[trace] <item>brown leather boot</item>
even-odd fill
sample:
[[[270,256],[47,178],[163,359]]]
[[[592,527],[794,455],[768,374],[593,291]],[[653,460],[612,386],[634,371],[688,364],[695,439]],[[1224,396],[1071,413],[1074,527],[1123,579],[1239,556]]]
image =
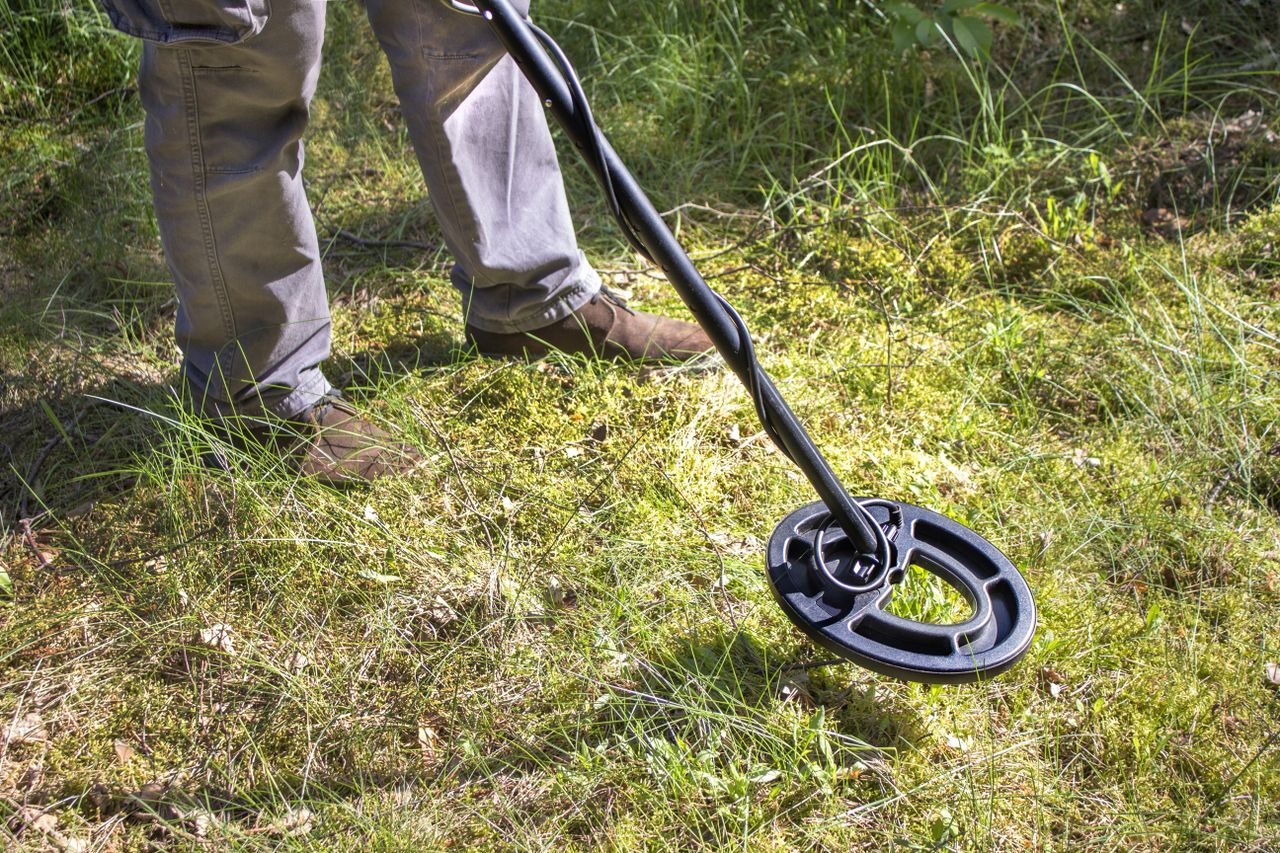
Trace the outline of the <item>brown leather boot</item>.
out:
[[[468,324],[465,331],[468,341],[482,354],[487,356],[539,358],[553,350],[608,359],[628,359],[639,362],[679,362],[688,361],[711,351],[714,345],[697,324],[630,309],[621,298],[604,288],[586,304],[562,320],[548,326],[527,332],[509,333],[488,332]]]
[[[356,413],[344,400],[332,399],[305,412],[299,419],[305,440],[296,448],[299,455],[298,469],[304,475],[335,486],[348,486],[364,484],[388,476],[407,473],[420,467],[425,461],[419,452],[411,446],[394,440],[391,434]],[[307,437],[305,428],[310,428],[312,434]]]
[[[252,446],[289,456],[303,475],[333,486],[342,487],[362,485],[387,476],[408,473],[422,466],[425,461],[415,448],[393,439],[391,434],[360,415],[346,402],[337,398],[327,398],[312,408],[290,419],[264,425],[259,421],[244,429],[229,423],[222,428],[226,438],[243,449]],[[205,463],[212,467],[229,468],[230,460],[217,452],[205,455]]]

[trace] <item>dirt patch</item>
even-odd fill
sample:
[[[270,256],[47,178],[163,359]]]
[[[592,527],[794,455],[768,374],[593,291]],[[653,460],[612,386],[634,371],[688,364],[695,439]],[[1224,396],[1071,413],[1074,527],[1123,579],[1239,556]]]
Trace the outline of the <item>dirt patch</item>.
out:
[[[1250,110],[1230,120],[1200,115],[1171,124],[1167,138],[1140,141],[1122,161],[1122,171],[1135,175],[1136,203],[1144,229],[1169,240],[1217,225],[1229,224],[1261,205],[1274,189],[1276,164],[1280,163],[1280,137],[1264,114]]]

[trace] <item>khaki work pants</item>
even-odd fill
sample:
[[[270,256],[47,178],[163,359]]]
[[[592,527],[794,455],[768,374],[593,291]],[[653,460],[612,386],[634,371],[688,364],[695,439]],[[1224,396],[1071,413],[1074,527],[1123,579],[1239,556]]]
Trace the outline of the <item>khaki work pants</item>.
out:
[[[177,340],[184,353],[184,376],[199,405],[211,413],[297,415],[333,390],[319,368],[330,352],[330,318],[316,232],[303,183],[303,136],[320,66],[326,4],[323,0],[101,0],[116,28],[145,40],[138,82],[146,114],[145,139],[160,235],[178,291]],[[482,20],[457,13],[438,0],[367,0],[369,21],[390,63],[396,93],[447,245],[457,262],[451,279],[460,292],[467,322],[492,332],[528,331],[560,320],[591,299],[601,282],[578,248],[555,152],[540,100]]]

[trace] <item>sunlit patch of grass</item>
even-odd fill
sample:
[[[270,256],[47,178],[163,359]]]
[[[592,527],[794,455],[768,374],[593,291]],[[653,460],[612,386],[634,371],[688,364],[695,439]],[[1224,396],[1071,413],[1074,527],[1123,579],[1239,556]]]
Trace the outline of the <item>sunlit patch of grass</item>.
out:
[[[900,617],[933,624],[958,624],[972,617],[974,608],[957,589],[937,575],[925,568],[911,564],[901,582],[894,588],[894,594],[887,611]]]

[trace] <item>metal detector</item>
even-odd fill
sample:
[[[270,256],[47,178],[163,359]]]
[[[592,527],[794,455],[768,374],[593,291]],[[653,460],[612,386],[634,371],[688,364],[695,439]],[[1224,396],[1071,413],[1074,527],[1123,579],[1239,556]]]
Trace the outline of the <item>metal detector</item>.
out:
[[[851,497],[757,360],[750,334],[736,310],[707,284],[595,122],[577,74],[555,41],[505,0],[475,0],[474,5],[441,0],[460,13],[481,16],[486,20],[602,185],[611,211],[629,243],[662,271],[748,391],[764,429],[783,454],[800,468],[822,500],[798,509],[782,520],[769,539],[766,560],[767,576],[773,595],[791,621],[819,645],[864,667],[896,678],[931,683],[959,683],[983,680],[1009,669],[1028,651],[1035,630],[1036,606],[1026,581],[1006,556],[972,529],[935,512],[898,501]],[[944,625],[907,620],[886,611],[896,585],[913,565],[938,575],[961,592],[975,611],[965,622]]]

